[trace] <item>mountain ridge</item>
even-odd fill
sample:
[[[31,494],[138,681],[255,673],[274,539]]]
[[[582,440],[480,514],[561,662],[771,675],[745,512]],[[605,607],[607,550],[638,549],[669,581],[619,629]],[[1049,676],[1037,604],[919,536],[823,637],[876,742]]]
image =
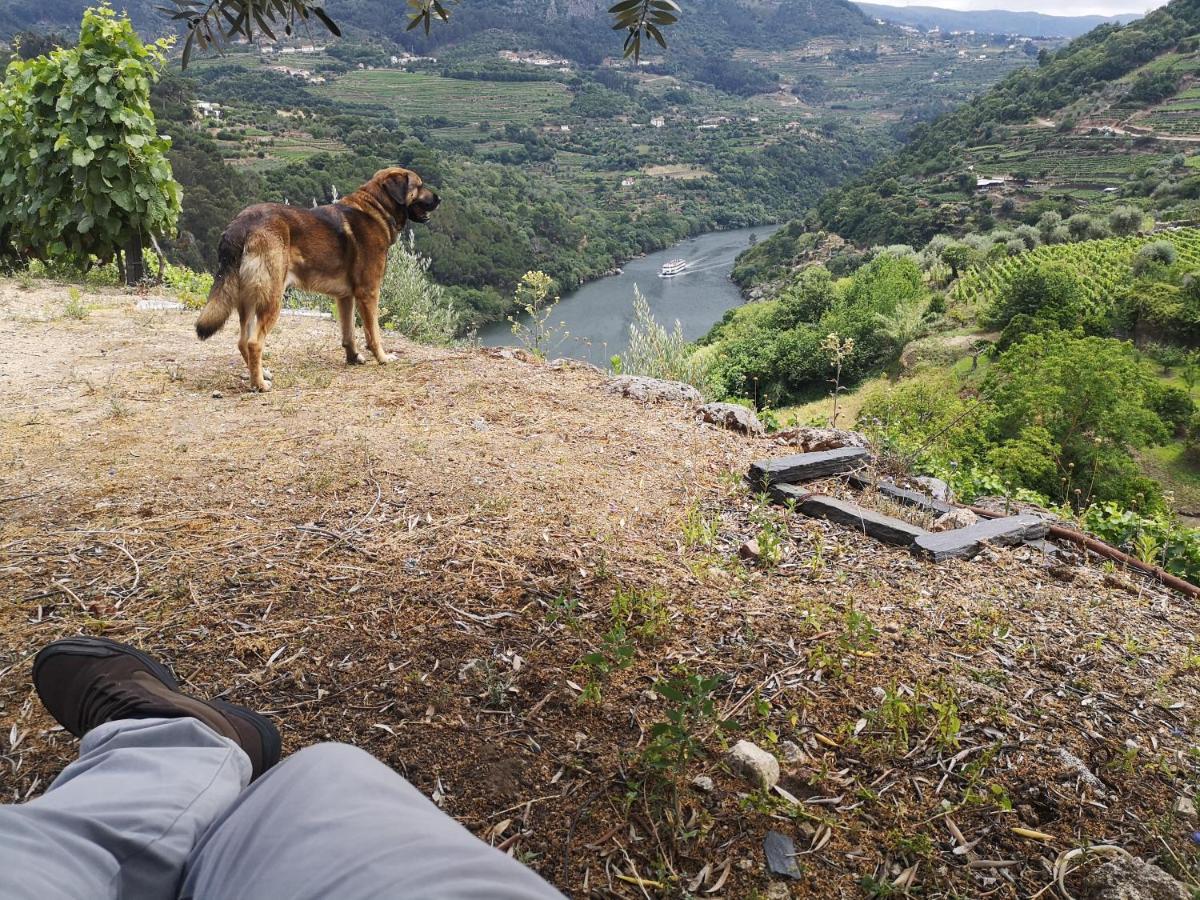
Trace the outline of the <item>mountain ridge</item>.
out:
[[[925,5],[899,7],[875,3],[855,2],[857,6],[870,16],[892,23],[927,29],[939,28],[944,31],[973,31],[979,33],[1012,34],[1034,37],[1076,38],[1104,24],[1127,24],[1142,17],[1140,13],[1119,14],[1115,16],[1088,15],[1084,16],[1064,16],[1041,13],[998,9],[975,11],[960,11]]]
[[[857,180],[830,191],[805,217],[745,254],[735,274],[744,286],[772,278],[778,263],[789,255],[780,245],[803,237],[806,232],[831,232],[859,246],[903,244],[922,245],[937,234],[990,229],[1000,217],[1018,220],[1022,211],[1057,211],[1065,217],[1080,211],[1105,211],[1109,203],[1132,200],[1145,203],[1164,178],[1161,169],[1182,151],[1200,149],[1200,138],[1191,96],[1200,77],[1200,0],[1176,0],[1128,26],[1104,25],[1055,52],[1042,52],[1038,66],[1014,73],[983,94],[927,126],[917,127],[908,143]]]

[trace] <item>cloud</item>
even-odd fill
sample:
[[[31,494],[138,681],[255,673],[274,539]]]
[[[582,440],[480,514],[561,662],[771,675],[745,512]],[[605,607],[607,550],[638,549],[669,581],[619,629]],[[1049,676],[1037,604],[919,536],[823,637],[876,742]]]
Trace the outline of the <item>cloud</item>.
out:
[[[1053,15],[1073,16],[1084,15],[1110,15],[1147,12],[1165,4],[1165,0],[1156,0],[1148,3],[1143,0],[1058,0],[916,0],[912,3],[905,0],[872,0],[892,6],[926,6],[965,11],[993,10],[998,9],[1037,12]]]

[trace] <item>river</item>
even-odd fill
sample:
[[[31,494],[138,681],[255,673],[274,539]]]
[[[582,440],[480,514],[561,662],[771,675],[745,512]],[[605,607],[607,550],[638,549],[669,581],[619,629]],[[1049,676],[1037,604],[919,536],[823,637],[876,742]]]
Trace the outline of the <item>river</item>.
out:
[[[546,350],[548,357],[565,356],[605,366],[613,355],[626,350],[633,313],[634,285],[643,292],[657,321],[670,330],[678,319],[686,339],[693,340],[705,334],[727,311],[743,302],[737,286],[728,278],[736,256],[749,246],[752,234],[763,240],[779,226],[765,226],[704,234],[628,262],[621,273],[587,283],[561,300],[549,321],[562,324],[561,333]],[[508,323],[491,326],[479,334],[484,346],[513,345],[516,340]],[[660,278],[658,273],[664,263],[680,257],[690,264],[683,274],[670,278]]]

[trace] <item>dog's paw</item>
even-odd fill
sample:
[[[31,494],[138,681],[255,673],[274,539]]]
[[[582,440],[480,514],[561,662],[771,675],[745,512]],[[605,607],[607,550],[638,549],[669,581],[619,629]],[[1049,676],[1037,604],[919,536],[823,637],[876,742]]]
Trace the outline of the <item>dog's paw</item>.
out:
[[[384,352],[377,357],[378,362],[381,366],[396,361],[398,357],[395,353]]]
[[[366,363],[366,359],[360,352],[356,352],[352,353],[347,353],[346,361],[347,365],[362,365]]]

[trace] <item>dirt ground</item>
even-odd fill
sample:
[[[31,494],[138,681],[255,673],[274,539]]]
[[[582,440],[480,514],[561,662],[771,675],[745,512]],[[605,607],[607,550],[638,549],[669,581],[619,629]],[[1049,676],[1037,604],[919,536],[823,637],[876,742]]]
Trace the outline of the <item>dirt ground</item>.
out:
[[[52,638],[98,632],[161,654],[192,689],[271,712],[289,751],[323,739],[353,742],[382,758],[476,833],[521,858],[573,896],[1057,897],[1052,868],[1060,853],[1092,843],[1118,844],[1196,886],[1200,866],[1187,799],[1197,787],[1198,614],[1192,603],[1123,572],[1048,561],[1030,548],[987,551],[973,562],[933,566],[847,530],[766,507],[741,482],[749,462],[786,448],[697,424],[686,405],[643,405],[606,393],[602,374],[464,349],[425,349],[391,337],[396,363],[345,368],[332,322],[285,317],[267,347],[274,392],[247,393],[233,333],[197,342],[190,313],[136,310],[133,296],[89,293],[85,318],[67,316],[67,287],[0,281],[0,798],[16,801],[39,793],[77,747],[40,709],[28,680],[32,654]],[[783,793],[758,790],[724,764],[724,748],[745,737],[781,757]],[[764,869],[763,838],[772,829],[795,841],[800,879],[773,881]],[[742,561],[737,550],[752,536],[779,560]],[[657,736],[674,712],[682,732]],[[685,684],[682,697],[659,682]]]

